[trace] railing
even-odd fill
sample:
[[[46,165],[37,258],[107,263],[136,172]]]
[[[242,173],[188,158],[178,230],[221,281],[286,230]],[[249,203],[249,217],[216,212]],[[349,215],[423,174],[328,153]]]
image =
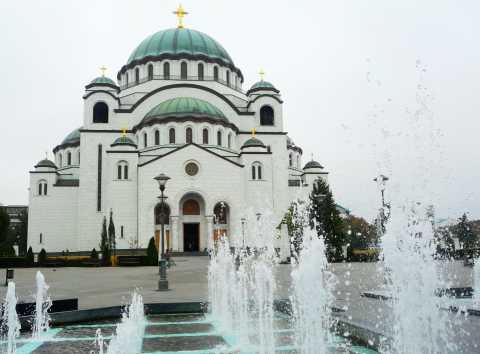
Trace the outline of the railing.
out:
[[[147,76],[120,86],[122,90],[130,88],[144,83],[149,81],[156,80],[161,80],[184,81],[198,81],[217,82],[234,90],[243,94],[246,92],[240,88],[235,86],[232,82],[228,82],[222,79],[211,76],[189,76],[185,77],[180,75],[155,75],[151,76]]]
[[[301,185],[301,180],[288,180],[288,186],[291,187],[300,187]]]

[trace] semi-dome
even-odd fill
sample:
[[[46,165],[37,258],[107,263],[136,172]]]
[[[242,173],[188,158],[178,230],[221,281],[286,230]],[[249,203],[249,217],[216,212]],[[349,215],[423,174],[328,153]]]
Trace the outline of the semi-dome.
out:
[[[279,90],[276,89],[273,84],[267,81],[261,80],[252,85],[252,87],[248,90],[247,94],[249,94],[252,92],[264,90],[270,91],[274,91],[275,93],[279,93]]]
[[[54,168],[55,169],[57,168],[54,162],[48,159],[44,159],[40,161],[35,165],[35,168],[42,167]]]
[[[80,129],[82,128],[77,128],[66,136],[62,142],[61,145],[68,144],[72,144],[79,143],[80,141]]]
[[[126,136],[122,136],[115,139],[115,140],[111,145],[111,147],[122,145],[137,147],[137,145],[133,140]]]
[[[308,162],[307,162],[303,169],[309,169],[318,168],[323,169],[323,167],[319,162],[312,160]]]
[[[259,139],[255,137],[251,137],[251,138],[245,141],[241,148],[254,147],[261,147],[265,148],[266,147],[264,143]]]
[[[127,64],[122,68],[121,72],[135,65],[145,63],[152,60],[173,59],[186,59],[203,60],[209,62],[215,62],[229,67],[236,72],[243,78],[240,71],[235,66],[232,59],[225,49],[215,40],[207,34],[192,29],[180,28],[173,28],[159,31],[147,37],[137,46],[128,59]]]

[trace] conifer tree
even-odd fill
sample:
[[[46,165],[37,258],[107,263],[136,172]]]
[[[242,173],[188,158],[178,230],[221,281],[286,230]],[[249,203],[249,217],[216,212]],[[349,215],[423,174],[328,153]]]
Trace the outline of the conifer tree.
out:
[[[113,212],[114,211],[110,210],[110,216],[108,228],[108,237],[109,247],[111,251],[112,254],[115,255],[116,247],[115,228],[113,220]]]
[[[110,255],[111,255],[109,242],[108,239],[107,228],[106,221],[106,217],[104,216],[102,225],[101,238],[100,249],[102,253],[102,262],[104,265],[108,265],[110,261]]]
[[[342,222],[329,186],[327,182],[321,178],[319,178],[314,182],[312,192],[310,195],[310,227],[315,228],[319,237],[324,237],[326,247],[327,257],[331,260],[341,260],[342,256],[342,246],[346,244],[346,238],[343,231]]]
[[[147,257],[148,265],[150,265],[154,266],[158,264],[158,252],[155,243],[154,237],[151,237],[150,241],[149,239],[149,242],[147,250]]]

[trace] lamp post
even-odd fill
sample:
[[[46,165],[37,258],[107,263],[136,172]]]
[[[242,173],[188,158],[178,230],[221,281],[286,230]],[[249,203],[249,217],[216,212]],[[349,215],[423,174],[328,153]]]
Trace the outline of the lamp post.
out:
[[[386,221],[388,221],[390,214],[390,203],[386,203],[385,201],[385,197],[384,196],[386,187],[386,183],[389,179],[388,177],[382,174],[378,175],[380,176],[374,178],[373,181],[377,183],[377,187],[380,191],[381,192],[381,196],[382,206],[380,210],[380,215],[379,215],[381,231],[382,235],[385,231],[385,225]],[[387,211],[388,213],[385,212]]]
[[[168,282],[166,268],[166,260],[164,256],[164,235],[165,213],[165,205],[164,201],[166,198],[164,195],[165,186],[170,177],[162,173],[154,178],[158,183],[161,194],[160,196],[161,202],[161,211],[160,215],[161,227],[161,245],[159,255],[159,264],[160,278],[158,284],[158,291],[164,291],[168,290]]]
[[[243,248],[244,250],[245,248],[245,226],[246,220],[245,218],[241,218],[242,232]]]

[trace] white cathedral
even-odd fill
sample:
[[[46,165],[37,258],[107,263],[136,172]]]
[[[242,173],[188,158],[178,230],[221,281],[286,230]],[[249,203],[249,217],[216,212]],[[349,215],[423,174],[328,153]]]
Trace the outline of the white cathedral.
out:
[[[244,77],[222,45],[204,33],[183,27],[181,20],[184,13],[180,7],[178,27],[157,32],[149,36],[138,45],[118,73],[116,81],[102,75],[85,86],[83,121],[80,128],[73,130],[53,151],[55,161],[45,159],[37,163],[30,173],[28,243],[38,253],[42,248],[49,252],[98,250],[103,219],[112,212],[116,228],[116,249],[145,248],[152,237],[159,243],[161,213],[165,212],[165,247],[175,252],[194,252],[212,249],[219,236],[225,234],[235,248],[254,244],[249,230],[268,209],[275,224],[280,224],[292,200],[305,197],[311,192],[313,183],[318,177],[327,178],[328,174],[318,162],[312,160],[302,167],[302,149],[289,138],[284,130],[283,100],[278,89],[262,79],[245,92],[242,88]],[[285,224],[279,229],[273,245],[282,257],[288,257],[290,250],[286,229]],[[155,177],[161,173],[170,177],[165,190],[166,200],[164,204],[159,203],[160,191]]]

